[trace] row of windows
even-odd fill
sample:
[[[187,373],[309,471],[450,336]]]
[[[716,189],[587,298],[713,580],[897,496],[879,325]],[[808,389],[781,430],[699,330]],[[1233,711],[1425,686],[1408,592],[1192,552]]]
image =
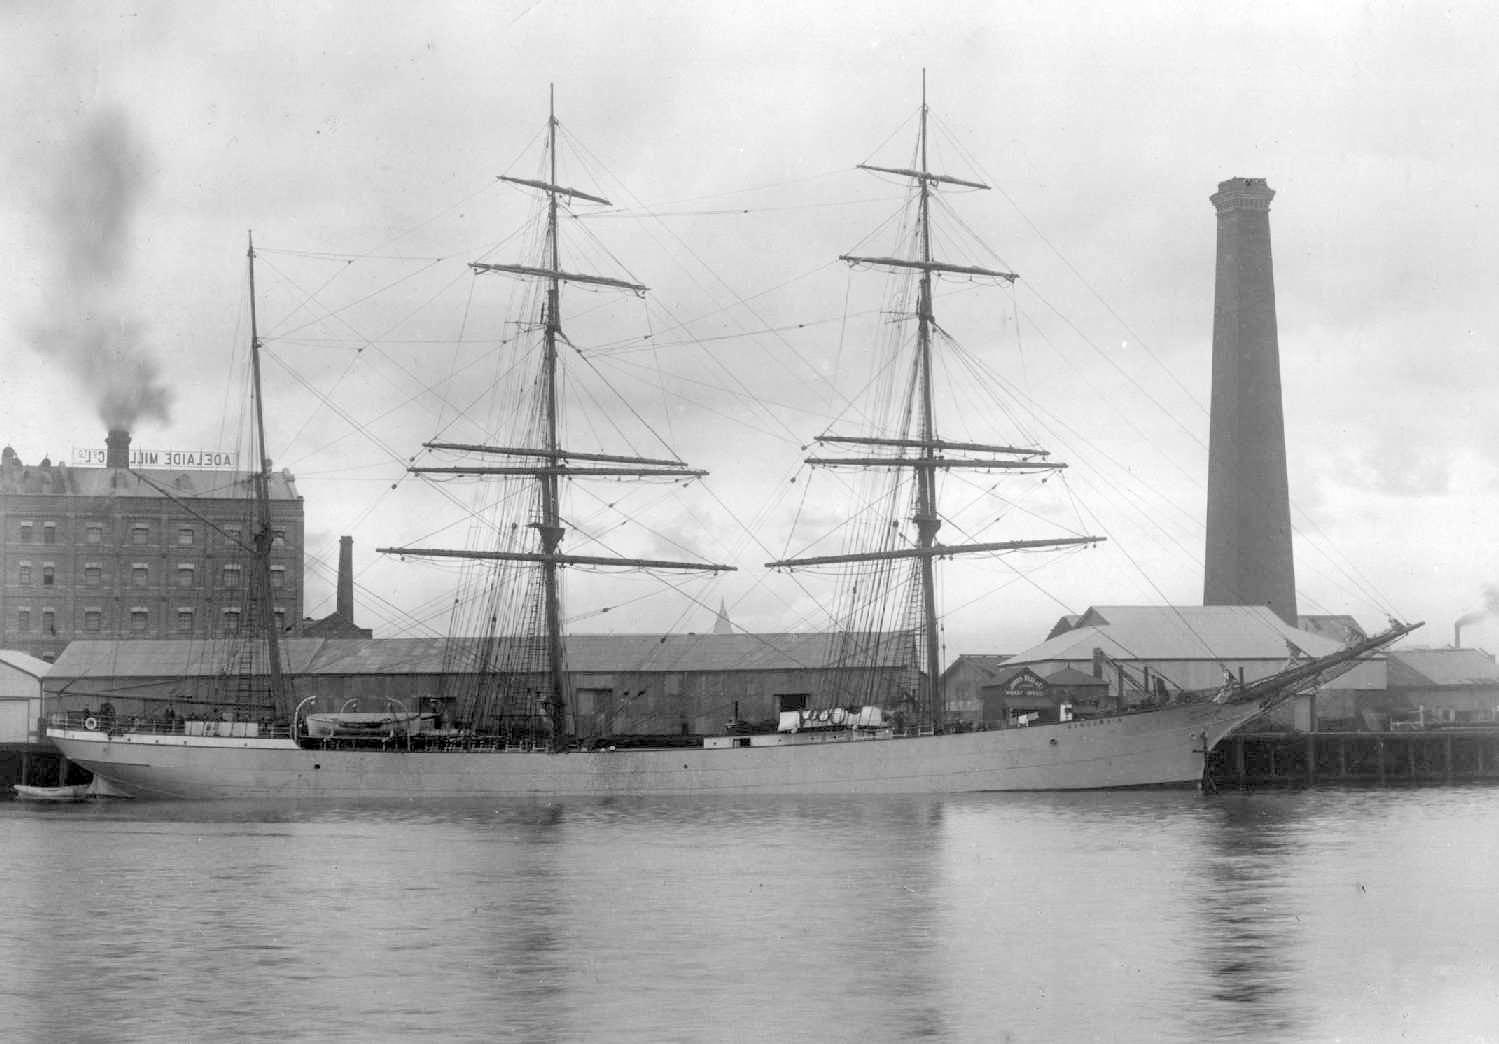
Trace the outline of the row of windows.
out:
[[[134,607],[128,611],[129,629],[134,632],[147,632],[150,628],[151,611],[143,607]],[[174,612],[177,633],[192,634],[199,610],[193,608],[179,608]],[[104,611],[99,608],[84,609],[83,631],[86,635],[103,631]],[[242,610],[238,608],[221,609],[222,633],[237,633],[240,629]],[[41,633],[51,636],[57,635],[55,610],[45,609],[40,612]],[[32,628],[32,611],[28,608],[20,608],[16,614],[16,630],[21,633],[30,633]],[[278,628],[285,629],[285,610],[278,608],[274,612]]]
[[[151,525],[145,523],[136,523],[131,526],[128,543],[137,546],[148,546],[152,541]],[[179,526],[175,533],[175,545],[179,547],[194,547],[198,539],[197,530],[189,526]],[[104,543],[104,525],[100,523],[86,523],[85,532],[85,544],[100,545]],[[37,527],[33,521],[20,521],[17,535],[20,543],[34,543]],[[53,522],[41,523],[41,544],[52,545],[57,543],[57,524]],[[239,544],[242,538],[242,526],[229,525],[221,528],[228,544]],[[274,548],[285,547],[286,530],[282,528],[272,529]]]
[[[240,563],[225,563],[221,570],[221,587],[236,588],[242,586],[243,567]],[[176,567],[176,586],[190,588],[195,585],[198,567],[193,563],[179,563]],[[151,583],[149,563],[132,563],[130,570],[130,585],[136,587],[148,587]],[[85,563],[83,570],[83,582],[86,587],[100,586],[103,576],[101,563]],[[18,564],[17,583],[22,586],[32,586],[34,579],[33,565],[22,561]],[[275,565],[270,567],[270,580],[272,588],[285,588],[286,566]],[[40,581],[42,586],[53,586],[55,582],[55,564],[42,563]]]

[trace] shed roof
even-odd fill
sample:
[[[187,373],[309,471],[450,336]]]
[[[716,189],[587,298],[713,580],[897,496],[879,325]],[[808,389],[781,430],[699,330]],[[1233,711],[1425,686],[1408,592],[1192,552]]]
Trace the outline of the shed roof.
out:
[[[0,663],[27,674],[37,677],[47,676],[52,667],[50,663],[20,651],[0,649]]]
[[[1432,686],[1499,685],[1499,667],[1492,656],[1482,650],[1473,648],[1451,648],[1447,649],[1413,649],[1389,653],[1388,682],[1390,688]]]
[[[1105,680],[1071,667],[1064,667],[1044,677],[1044,681],[1050,686],[1063,686],[1075,688],[1092,686],[1099,687],[1107,687],[1109,683]]]
[[[701,672],[827,668],[830,646],[843,636],[820,634],[656,635],[572,635],[567,642],[568,667],[574,673],[653,672]],[[247,654],[249,673],[266,672],[265,643],[226,639],[206,640],[74,640],[51,667],[53,678],[211,676],[242,669],[239,658]],[[298,638],[282,641],[284,668],[288,673],[306,675],[416,674],[461,673],[478,660],[483,638],[330,639]],[[842,666],[854,668],[900,668],[914,661],[910,634],[887,634],[864,641]]]
[[[959,654],[942,674],[944,680],[961,668],[974,668],[981,678],[991,678],[1012,658],[1010,654]]]
[[[1367,633],[1353,616],[1345,614],[1300,614],[1296,625],[1302,630],[1321,635],[1346,644],[1367,639]]]
[[[1082,613],[1072,627],[1015,656],[1012,662],[1081,661],[1090,659],[1094,648],[1102,648],[1107,655],[1120,660],[1283,660],[1290,654],[1289,642],[1311,656],[1326,655],[1342,647],[1339,642],[1289,626],[1267,606],[1095,606]]]

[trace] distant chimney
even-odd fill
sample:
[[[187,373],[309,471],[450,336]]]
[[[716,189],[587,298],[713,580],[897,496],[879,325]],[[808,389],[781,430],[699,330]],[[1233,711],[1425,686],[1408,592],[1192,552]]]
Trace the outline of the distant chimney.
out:
[[[106,467],[123,469],[129,467],[131,436],[127,430],[119,429],[110,429],[107,435]]]
[[[340,538],[340,545],[336,601],[336,612],[338,616],[352,625],[354,612],[353,595],[353,537],[346,535]]]

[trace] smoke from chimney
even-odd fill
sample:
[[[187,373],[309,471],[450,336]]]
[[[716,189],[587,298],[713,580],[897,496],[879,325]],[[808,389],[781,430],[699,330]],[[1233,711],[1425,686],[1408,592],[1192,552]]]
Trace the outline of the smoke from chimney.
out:
[[[44,288],[43,313],[31,330],[32,345],[41,355],[59,362],[92,393],[101,419],[109,429],[129,430],[140,419],[169,420],[171,395],[145,342],[145,327],[132,300],[128,282],[132,225],[146,185],[146,158],[123,110],[105,109],[93,113],[62,157],[50,182],[51,196],[40,209],[48,216],[49,242],[54,245],[53,272]]]
[[[1492,616],[1499,616],[1499,585],[1490,585],[1483,587],[1485,608],[1467,613],[1458,618],[1454,624],[1454,639],[1453,644],[1455,648],[1461,648],[1461,632],[1464,627]]]

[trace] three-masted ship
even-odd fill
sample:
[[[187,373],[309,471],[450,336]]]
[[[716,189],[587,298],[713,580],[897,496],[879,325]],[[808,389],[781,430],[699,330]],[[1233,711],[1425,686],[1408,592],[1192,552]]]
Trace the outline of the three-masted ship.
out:
[[[933,278],[948,274],[1011,283],[1014,273],[941,261],[933,256],[930,213],[934,193],[947,186],[982,190],[983,184],[927,169],[927,111],[923,92],[916,164],[911,167],[870,167],[915,186],[916,250],[909,256],[844,255],[846,262],[910,273],[916,279],[916,344],[908,427],[895,433],[823,436],[822,444],[859,447],[866,455],[813,457],[813,465],[858,467],[913,477],[906,511],[916,538],[832,555],[779,559],[771,568],[884,564],[902,569],[919,641],[921,723],[906,727],[877,706],[825,706],[783,713],[776,731],[726,730],[693,746],[598,748],[579,743],[571,719],[560,573],[569,566],[721,571],[726,565],[573,554],[563,549],[562,482],[591,477],[643,479],[700,475],[677,459],[575,451],[564,445],[558,421],[558,358],[566,284],[642,294],[639,283],[565,269],[557,238],[560,206],[605,200],[557,181],[555,112],[548,112],[548,177],[506,180],[542,195],[546,214],[542,256],[533,264],[474,263],[475,271],[536,280],[542,291],[536,439],[516,446],[432,441],[428,449],[502,459],[505,463],[422,466],[423,473],[525,481],[531,490],[526,523],[505,528],[507,545],[482,551],[396,546],[381,550],[407,556],[452,557],[526,571],[512,598],[523,609],[504,618],[539,620],[539,640],[495,631],[482,643],[486,686],[461,729],[419,713],[304,715],[292,705],[287,726],[258,731],[186,730],[146,723],[102,729],[68,718],[49,725],[48,734],[64,755],[130,793],[165,797],[270,799],[582,797],[637,795],[908,793],[1106,788],[1197,783],[1209,750],[1234,727],[1342,670],[1414,629],[1404,625],[1253,683],[1177,698],[1166,704],[1013,728],[978,731],[947,730],[938,689],[940,655],[934,564],[947,557],[1074,546],[1096,542],[1091,536],[949,544],[940,541],[937,477],[950,469],[1042,472],[1062,467],[1037,448],[945,440],[938,433],[933,380]],[[273,619],[262,620],[277,704],[289,705]],[[257,450],[265,472],[264,431],[257,384]],[[271,538],[267,512],[257,529],[256,548]],[[361,731],[380,733],[397,742],[358,742]],[[252,346],[257,382],[259,341],[252,328]],[[532,658],[501,655],[519,649],[535,650]]]

